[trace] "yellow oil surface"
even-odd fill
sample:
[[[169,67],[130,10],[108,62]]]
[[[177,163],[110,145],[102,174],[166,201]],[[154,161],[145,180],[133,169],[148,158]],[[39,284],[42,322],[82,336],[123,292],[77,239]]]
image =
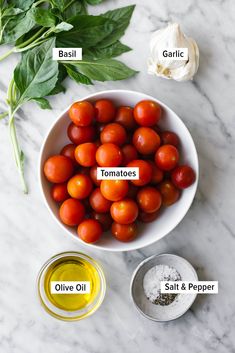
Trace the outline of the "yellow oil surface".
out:
[[[84,259],[71,256],[67,256],[69,257],[64,257],[55,262],[49,267],[45,276],[45,280],[44,284],[45,292],[50,302],[58,308],[63,310],[70,311],[75,311],[83,309],[90,305],[95,299],[100,290],[100,279],[97,271],[94,266]],[[51,281],[90,281],[90,293],[86,294],[51,294]]]

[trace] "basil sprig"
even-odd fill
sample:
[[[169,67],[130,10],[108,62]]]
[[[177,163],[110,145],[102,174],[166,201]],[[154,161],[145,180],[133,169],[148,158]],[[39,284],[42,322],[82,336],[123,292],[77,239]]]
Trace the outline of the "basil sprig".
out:
[[[19,172],[24,192],[28,192],[24,176],[24,155],[18,143],[15,125],[15,114],[22,105],[29,101],[34,101],[43,109],[51,109],[50,103],[46,97],[64,92],[63,81],[68,77],[79,84],[91,85],[95,81],[122,80],[134,76],[137,72],[114,58],[132,49],[122,44],[120,40],[129,24],[135,6],[132,5],[109,11],[98,16],[89,15],[87,11],[87,5],[98,5],[102,0],[4,0],[0,0],[0,45],[8,44],[13,45],[11,49],[0,57],[0,62],[14,53],[22,53],[21,58],[14,71],[13,77],[10,83],[7,96],[8,112],[0,113],[0,119],[9,116],[9,123],[10,135],[17,167]],[[83,59],[79,61],[68,61],[64,60],[57,62],[52,60],[52,47],[69,47],[74,48],[83,47]]]

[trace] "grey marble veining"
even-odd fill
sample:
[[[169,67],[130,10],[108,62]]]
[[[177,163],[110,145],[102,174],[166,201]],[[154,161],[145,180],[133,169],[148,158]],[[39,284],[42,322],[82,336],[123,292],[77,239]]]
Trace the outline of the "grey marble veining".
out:
[[[0,163],[1,167],[0,180],[1,189],[0,196],[0,352],[9,353],[55,353],[68,353],[81,352],[90,353],[123,352],[174,353],[179,352],[210,353],[214,352],[225,353],[235,352],[235,311],[234,300],[235,294],[234,271],[235,236],[234,198],[235,186],[234,180],[235,170],[235,116],[234,101],[235,79],[234,71],[235,63],[235,3],[231,0],[146,0],[134,0],[137,5],[131,25],[125,36],[125,43],[133,47],[133,51],[124,55],[122,59],[141,72],[136,77],[125,82],[98,83],[90,88],[66,81],[67,93],[51,98],[52,111],[42,111],[34,104],[26,104],[17,115],[17,128],[21,145],[26,154],[26,176],[30,190],[29,196],[22,195],[9,143],[6,122],[1,121],[0,138],[1,144]],[[45,133],[60,112],[73,101],[88,93],[112,88],[127,88],[153,95],[167,104],[181,117],[191,131],[198,151],[200,163],[200,182],[195,201],[185,218],[173,232],[150,247],[127,253],[105,253],[80,245],[64,234],[51,217],[44,205],[39,190],[37,175],[38,154]],[[132,272],[138,263],[147,256],[163,252],[171,252],[186,257],[195,267],[201,280],[219,280],[219,295],[199,296],[189,312],[178,320],[165,324],[150,322],[140,315],[129,300],[129,284]],[[35,287],[36,276],[42,264],[53,254],[66,250],[82,250],[101,261],[106,273],[108,288],[104,303],[95,315],[81,322],[73,323],[60,322],[46,314],[38,303]],[[200,68],[193,82],[179,83],[149,76],[147,72],[148,42],[152,32],[165,25],[170,21],[178,21],[185,32],[196,40],[200,49]],[[13,56],[0,65],[0,112],[4,107],[5,91],[17,59]],[[93,13],[128,4],[128,0],[111,0],[92,9]]]

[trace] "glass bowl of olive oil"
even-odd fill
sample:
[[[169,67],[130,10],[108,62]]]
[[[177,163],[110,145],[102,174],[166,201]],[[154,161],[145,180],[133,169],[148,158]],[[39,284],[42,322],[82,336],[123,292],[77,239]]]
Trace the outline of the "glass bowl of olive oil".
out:
[[[47,261],[40,270],[38,277],[38,292],[41,303],[47,312],[56,318],[67,321],[74,321],[83,319],[93,314],[100,306],[105,296],[106,286],[105,277],[101,266],[92,258],[80,252],[65,252],[54,256]]]

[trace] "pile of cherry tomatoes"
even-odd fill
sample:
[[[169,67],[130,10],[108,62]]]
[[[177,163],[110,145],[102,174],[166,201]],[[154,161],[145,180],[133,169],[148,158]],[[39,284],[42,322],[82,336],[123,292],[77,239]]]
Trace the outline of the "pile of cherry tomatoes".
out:
[[[76,226],[78,235],[83,241],[90,243],[98,241],[103,233],[110,229],[114,237],[120,241],[131,241],[137,236],[137,221],[144,222],[152,222],[157,218],[161,207],[173,205],[180,198],[180,190],[188,187],[194,183],[196,176],[191,166],[179,165],[179,138],[174,132],[162,131],[157,124],[161,117],[161,108],[157,103],[147,100],[139,102],[134,108],[123,106],[117,108],[111,100],[103,99],[97,101],[93,104],[88,101],[75,102],[70,108],[69,115],[72,122],[68,125],[67,134],[72,143],[65,145],[60,153],[49,158],[44,164],[44,173],[49,182],[53,183],[51,191],[52,198],[60,204],[59,213],[61,221],[66,225],[72,227]],[[97,166],[104,167],[139,167],[139,179],[130,181],[124,180],[97,180]]]

